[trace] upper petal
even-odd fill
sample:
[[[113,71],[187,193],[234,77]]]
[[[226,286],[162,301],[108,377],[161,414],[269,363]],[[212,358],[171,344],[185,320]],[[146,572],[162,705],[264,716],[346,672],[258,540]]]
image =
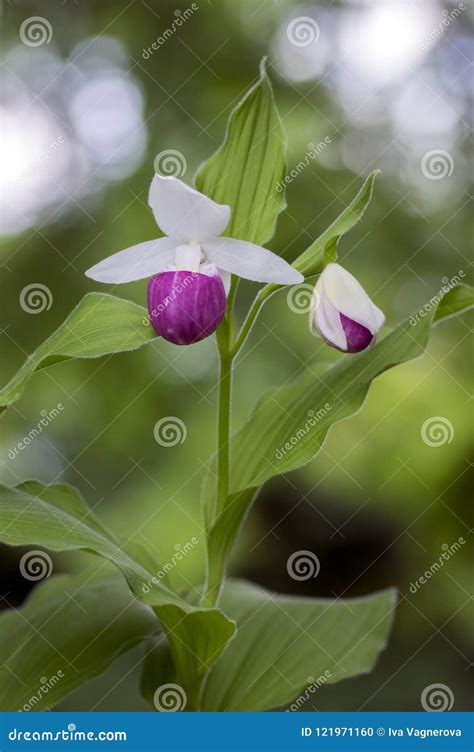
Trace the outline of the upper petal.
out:
[[[219,235],[223,232],[229,223],[231,211],[229,206],[218,204],[208,197],[187,185],[176,177],[155,175],[151,184],[148,201],[158,225],[165,234],[176,237],[187,243],[198,243],[207,238]]]
[[[244,278],[260,282],[283,284],[297,284],[303,281],[303,275],[291,267],[286,261],[269,250],[248,242],[229,238],[211,238],[202,244],[203,250],[210,261],[220,268]]]
[[[86,276],[97,281],[107,283],[123,283],[150,277],[166,269],[168,265],[174,262],[175,249],[177,245],[176,239],[170,238],[161,238],[155,240],[143,242],[112,255],[95,265],[85,272]]]
[[[326,296],[333,306],[347,317],[366,327],[373,335],[382,327],[385,317],[381,310],[374,304],[356,278],[341,266],[335,263],[330,263],[324,269],[317,283],[317,289],[322,296]]]

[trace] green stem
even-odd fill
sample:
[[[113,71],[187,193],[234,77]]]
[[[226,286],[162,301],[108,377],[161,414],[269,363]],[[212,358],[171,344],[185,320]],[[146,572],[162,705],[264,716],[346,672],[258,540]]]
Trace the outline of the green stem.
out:
[[[219,396],[218,405],[218,436],[217,459],[217,506],[216,511],[218,515],[221,512],[225,505],[228,494],[229,486],[230,458],[230,434],[231,412],[232,368],[232,358],[226,353],[220,352]]]
[[[271,295],[278,290],[280,286],[276,284],[268,284],[260,290],[253,303],[230,351],[230,355],[233,359],[238,353],[245,342],[258,315],[262,306]]]
[[[245,342],[258,315],[262,306],[273,293],[279,289],[279,285],[268,284],[258,293],[234,342],[232,343],[234,326],[232,313],[229,309],[225,319],[217,331],[217,342],[220,361],[218,411],[217,464],[217,482],[216,505],[214,511],[215,520],[224,509],[229,495],[230,467],[230,438],[232,377],[233,361]],[[215,606],[218,598],[223,572],[208,572],[206,591],[202,600],[201,605],[209,608]],[[231,288],[231,302],[233,305],[236,287],[235,281]]]

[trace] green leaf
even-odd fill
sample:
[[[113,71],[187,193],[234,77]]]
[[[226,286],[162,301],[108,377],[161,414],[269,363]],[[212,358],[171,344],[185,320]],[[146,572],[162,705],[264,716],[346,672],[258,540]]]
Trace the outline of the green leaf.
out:
[[[243,524],[246,515],[257,493],[255,488],[250,488],[232,495],[228,497],[225,507],[214,520],[208,521],[206,530],[207,542],[206,556],[207,560],[207,589],[211,598],[217,597],[224,577],[226,564],[239,530]],[[210,506],[209,497],[203,496],[202,503],[205,511],[206,505]]]
[[[474,289],[460,284],[442,296],[436,296],[417,313],[380,340],[373,348],[360,354],[341,357],[337,363],[324,373],[311,369],[287,386],[271,391],[258,403],[255,411],[232,440],[231,492],[224,508],[217,517],[213,517],[213,503],[214,475],[210,472],[203,487],[202,501],[207,533],[207,586],[212,596],[218,592],[227,561],[240,528],[260,486],[271,477],[295,469],[311,460],[319,451],[331,426],[357,413],[365,401],[371,382],[385,370],[421,355],[428,342],[432,324],[442,319],[461,313],[474,304]]]
[[[224,235],[263,245],[273,236],[279,214],[286,206],[284,191],[278,188],[286,173],[286,136],[275,104],[271,85],[265,70],[265,60],[261,67],[260,78],[231,113],[224,142],[215,154],[201,166],[195,178],[196,187],[217,202],[229,205],[232,210],[230,223]]]
[[[291,703],[308,686],[318,681],[331,683],[371,671],[380,652],[384,649],[390,629],[396,601],[394,591],[387,590],[366,597],[343,600],[313,599],[276,595],[248,583],[231,581],[225,587],[222,599],[222,608],[238,625],[237,635],[212,669],[204,686],[201,709],[205,711],[263,711],[281,707]]]
[[[121,578],[111,578],[89,582],[83,577],[59,575],[38,585],[22,608],[0,614],[0,711],[43,711],[52,708],[63,698],[85,682],[104,672],[115,658],[157,631],[159,625],[152,611],[134,598]]]
[[[372,197],[373,185],[379,170],[374,170],[367,178],[356,196],[336,219],[295,261],[292,266],[307,277],[320,273],[327,263],[337,261],[337,245],[340,238],[357,224],[362,217]]]
[[[97,358],[108,354],[134,350],[154,339],[156,335],[148,320],[146,309],[132,302],[101,293],[88,293],[55,332],[37,348],[5,387],[0,392],[0,414],[9,405],[19,399],[29,380],[37,370],[71,358]]]
[[[443,298],[432,299],[422,310],[423,315],[415,314],[377,342],[375,346],[359,354],[341,357],[336,364],[324,373],[316,375],[310,369],[289,385],[268,393],[258,405],[254,413],[237,434],[232,444],[232,470],[231,493],[259,486],[272,476],[292,470],[310,461],[321,447],[327,433],[332,425],[353,415],[362,407],[371,383],[377,376],[392,367],[420,356],[426,348],[433,322],[461,312],[474,304],[474,289],[462,285],[451,289]]]
[[[14,488],[0,485],[0,540],[11,545],[39,545],[52,551],[83,550],[95,553],[116,565],[122,572],[135,596],[152,607],[165,630],[180,678],[191,699],[197,690],[202,677],[209,669],[234,633],[236,627],[218,608],[202,609],[193,606],[165,587],[155,573],[148,570],[124,551],[119,542],[98,521],[75,489],[63,484],[44,486],[35,480]]]
[[[133,592],[143,600],[152,601],[157,604],[171,602],[180,604],[180,599],[161,585],[150,584],[150,594],[144,596],[143,587],[154,576],[122,550],[111,534],[106,531],[81,497],[77,490],[65,484],[46,486],[36,481],[31,481],[16,487],[0,486],[0,540],[11,545],[31,545],[38,544],[49,550],[62,551],[82,549],[100,555],[115,564],[124,574]]]

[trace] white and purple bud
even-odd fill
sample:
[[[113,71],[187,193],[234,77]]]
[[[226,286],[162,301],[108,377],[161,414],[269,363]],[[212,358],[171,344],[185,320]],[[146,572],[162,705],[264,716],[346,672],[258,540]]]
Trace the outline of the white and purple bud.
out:
[[[373,303],[360,284],[351,274],[338,264],[330,263],[325,267],[318,280],[314,290],[310,313],[310,329],[313,334],[321,337],[329,344],[342,352],[355,353],[362,351],[375,342],[376,335],[384,323],[385,317],[378,307]]]

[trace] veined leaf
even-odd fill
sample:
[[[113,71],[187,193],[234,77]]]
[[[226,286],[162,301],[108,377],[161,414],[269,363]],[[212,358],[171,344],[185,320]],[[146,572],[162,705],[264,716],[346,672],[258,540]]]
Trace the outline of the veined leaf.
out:
[[[257,493],[257,488],[249,488],[231,495],[227,499],[225,508],[219,513],[215,519],[207,521],[206,534],[207,539],[206,560],[206,585],[208,593],[212,597],[218,596],[225,573],[225,567],[239,530],[242,526],[247,513]],[[206,512],[206,504],[210,506],[209,496],[203,496],[203,511]]]
[[[320,448],[330,427],[356,413],[364,403],[371,382],[380,374],[394,366],[420,356],[426,347],[433,322],[461,312],[474,304],[474,289],[460,284],[444,295],[438,306],[431,301],[423,312],[426,316],[411,317],[377,342],[375,346],[359,354],[343,357],[332,367],[321,375],[315,376],[310,369],[289,385],[267,394],[257,407],[254,413],[237,434],[232,445],[232,468],[231,493],[259,486],[271,477],[296,468],[310,461]]]
[[[0,616],[0,711],[43,711],[52,708],[62,699],[85,682],[105,671],[115,658],[157,631],[158,623],[152,611],[133,597],[122,578],[110,578],[88,582],[84,576],[58,575],[37,586],[25,605],[16,611],[3,612]]]
[[[0,484],[0,540],[11,545],[30,545],[38,544],[49,550],[56,551],[63,551],[80,549],[95,553],[112,562],[123,572],[133,592],[144,601],[143,586],[154,576],[126,553],[109,533],[101,525],[75,488],[62,484],[46,486],[34,480],[12,488]],[[180,599],[161,585],[151,583],[149,588],[153,594],[147,602],[156,601],[157,605],[171,602],[181,605]]]
[[[206,516],[208,588],[213,595],[219,590],[227,560],[243,521],[260,486],[271,477],[295,469],[311,460],[319,451],[331,426],[357,413],[363,404],[372,381],[385,370],[421,355],[427,345],[432,324],[462,312],[474,304],[474,289],[462,284],[453,288],[438,301],[422,309],[423,315],[411,317],[378,342],[374,347],[358,355],[346,356],[325,372],[316,374],[310,370],[285,387],[273,391],[266,395],[232,441],[231,491],[224,508],[215,518],[209,513],[212,509],[213,475],[209,475],[203,487],[203,510]]]
[[[11,545],[39,545],[52,551],[83,550],[95,553],[116,565],[122,572],[135,596],[153,608],[166,633],[182,684],[192,699],[202,677],[209,669],[234,633],[236,627],[218,608],[202,609],[192,606],[163,585],[154,572],[149,571],[124,551],[120,544],[98,521],[75,489],[63,484],[46,486],[34,480],[14,489],[0,485],[0,540]]]
[[[337,261],[337,246],[339,239],[359,222],[371,200],[375,178],[380,171],[375,169],[367,178],[355,197],[336,219],[295,261],[292,266],[307,277],[320,273],[327,263]]]
[[[55,332],[37,348],[5,387],[0,392],[0,414],[9,405],[19,399],[28,381],[37,370],[71,358],[97,358],[108,354],[134,350],[154,339],[156,335],[148,320],[146,309],[130,301],[99,293],[88,293]]]
[[[231,113],[224,142],[215,154],[200,167],[195,179],[196,187],[217,202],[229,205],[232,210],[230,223],[224,235],[263,245],[274,235],[278,214],[286,207],[282,182],[286,168],[286,136],[275,104],[271,85],[265,70],[265,62],[262,63],[259,81],[254,85]]]
[[[387,590],[366,597],[344,600],[313,599],[276,595],[245,582],[230,581],[225,587],[222,599],[222,608],[238,625],[237,635],[214,666],[205,683],[200,708],[205,711],[263,711],[282,707],[292,702],[308,685],[333,683],[371,670],[380,652],[384,649],[390,629],[396,601],[394,591]]]

